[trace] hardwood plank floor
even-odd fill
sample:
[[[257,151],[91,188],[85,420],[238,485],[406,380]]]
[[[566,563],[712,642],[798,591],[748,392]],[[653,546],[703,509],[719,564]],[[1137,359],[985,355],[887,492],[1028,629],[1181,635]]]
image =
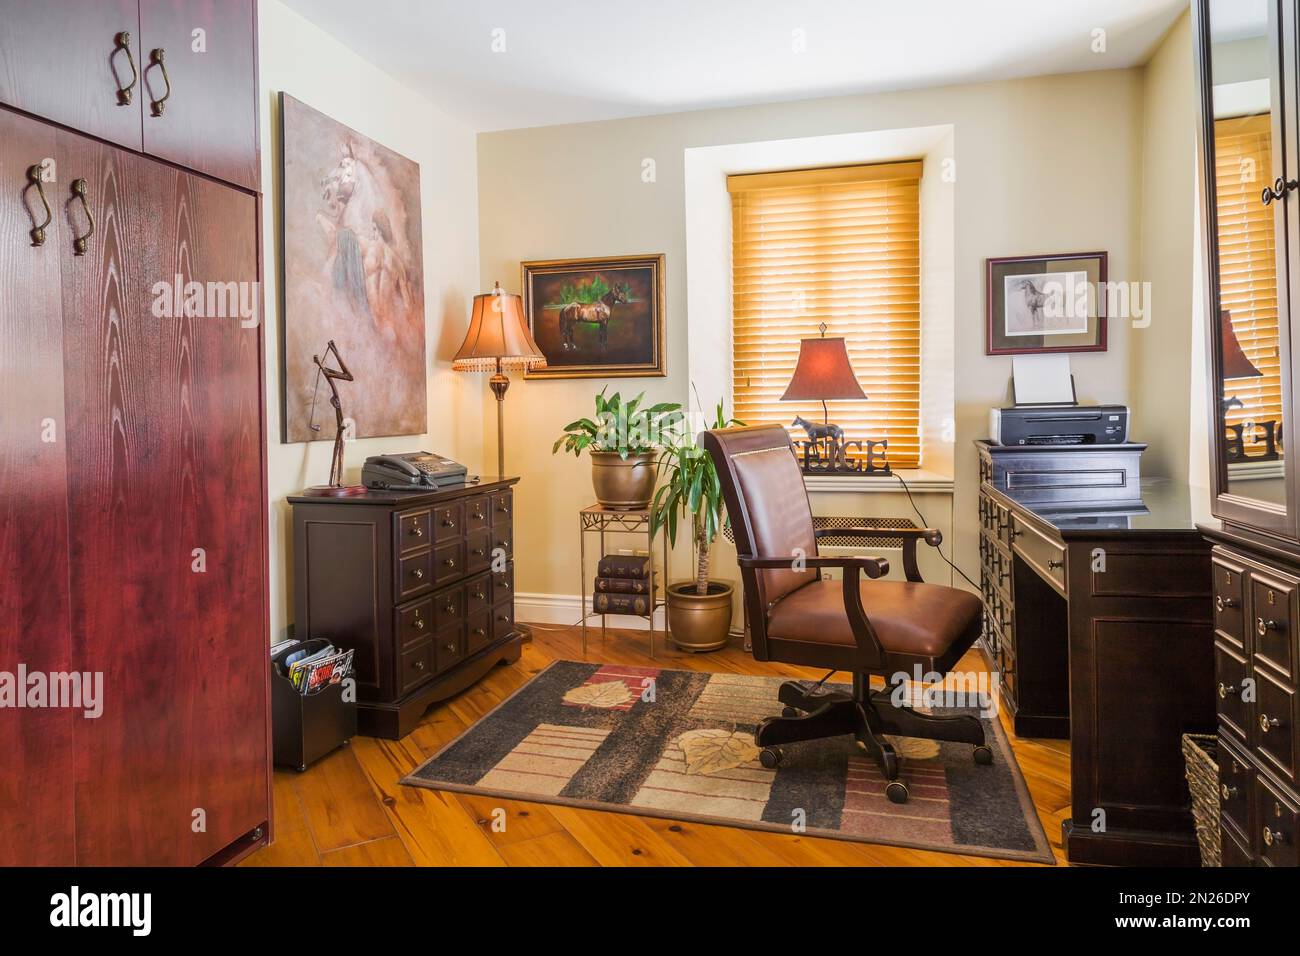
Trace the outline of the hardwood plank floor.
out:
[[[484,680],[447,703],[433,707],[413,732],[399,742],[360,737],[301,773],[278,769],[274,775],[275,843],[245,860],[242,865],[608,866],[1025,866],[1011,861],[613,813],[401,786],[399,780],[554,660],[583,660],[578,628],[533,625],[533,638],[516,664],[494,669]],[[737,643],[715,653],[697,655],[657,646],[657,660],[650,659],[646,632],[609,630],[604,638],[593,629],[586,660],[789,677],[823,677],[822,672],[754,661]],[[1065,741],[1016,739],[1004,715],[1002,720],[1058,864],[1064,864],[1059,822],[1069,815],[1069,744]],[[980,652],[972,649],[958,667],[964,671],[986,671]]]

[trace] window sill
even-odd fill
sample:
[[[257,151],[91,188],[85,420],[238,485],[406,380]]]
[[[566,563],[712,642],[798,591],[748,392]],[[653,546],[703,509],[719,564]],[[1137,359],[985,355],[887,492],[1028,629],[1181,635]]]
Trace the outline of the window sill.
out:
[[[901,477],[912,493],[943,494],[953,494],[954,478],[921,469],[896,469],[893,475],[854,476],[832,475],[804,477],[805,485],[809,493],[847,493],[868,494],[891,493],[905,494],[905,489],[896,476]]]

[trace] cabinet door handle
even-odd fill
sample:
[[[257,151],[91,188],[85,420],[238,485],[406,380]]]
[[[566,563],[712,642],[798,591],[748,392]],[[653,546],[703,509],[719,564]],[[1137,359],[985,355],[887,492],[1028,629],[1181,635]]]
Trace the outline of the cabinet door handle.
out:
[[[1294,179],[1288,180],[1278,177],[1272,188],[1264,187],[1261,200],[1266,207],[1273,201],[1281,201],[1289,191],[1300,185],[1300,181]]]
[[[73,181],[71,187],[73,195],[79,199],[88,222],[88,227],[85,233],[74,238],[74,256],[84,256],[88,247],[88,241],[95,231],[95,222],[87,198],[87,183],[85,179],[80,178]]]
[[[45,215],[44,221],[35,225],[30,231],[33,246],[40,246],[44,244],[46,237],[46,229],[52,220],[52,212],[43,190],[43,165],[38,163],[29,167],[27,171],[27,176],[30,183],[35,186],[43,207]]]
[[[114,40],[115,46],[112,56],[116,56],[117,51],[124,51],[131,70],[131,80],[127,85],[117,90],[118,106],[130,106],[133,100],[133,91],[138,82],[139,74],[131,49],[131,34],[125,30],[116,34]]]
[[[154,48],[150,54],[150,64],[160,67],[165,85],[165,91],[162,97],[151,101],[151,112],[154,117],[159,117],[163,115],[166,101],[170,98],[172,91],[170,80],[165,64],[165,48]]]

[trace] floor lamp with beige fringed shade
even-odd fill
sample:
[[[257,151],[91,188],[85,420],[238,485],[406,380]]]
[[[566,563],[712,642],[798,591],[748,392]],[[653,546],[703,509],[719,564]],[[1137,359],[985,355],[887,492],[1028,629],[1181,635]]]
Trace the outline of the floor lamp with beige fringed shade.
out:
[[[495,282],[493,292],[475,296],[470,323],[465,339],[453,360],[453,369],[459,371],[494,371],[488,383],[497,401],[498,476],[505,476],[504,461],[503,404],[510,381],[505,373],[507,369],[528,369],[545,367],[546,360],[529,332],[520,296],[506,292]]]

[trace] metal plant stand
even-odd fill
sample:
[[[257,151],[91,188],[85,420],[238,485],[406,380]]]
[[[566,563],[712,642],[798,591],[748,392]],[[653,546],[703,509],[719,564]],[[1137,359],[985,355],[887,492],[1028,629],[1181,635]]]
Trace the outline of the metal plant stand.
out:
[[[623,534],[644,536],[649,560],[650,599],[648,613],[639,615],[630,613],[619,616],[635,616],[647,619],[649,627],[651,659],[655,658],[655,631],[654,614],[658,608],[665,607],[670,564],[670,552],[666,535],[660,534],[663,542],[662,569],[656,565],[654,551],[654,536],[651,532],[651,510],[616,510],[597,504],[580,509],[580,605],[583,655],[587,652],[588,635],[587,620],[598,612],[587,609],[588,582],[586,559],[586,541],[589,533],[598,533],[600,537],[600,557],[606,555],[606,535]],[[609,613],[600,613],[603,639]],[[667,624],[665,618],[664,636],[667,640]]]

